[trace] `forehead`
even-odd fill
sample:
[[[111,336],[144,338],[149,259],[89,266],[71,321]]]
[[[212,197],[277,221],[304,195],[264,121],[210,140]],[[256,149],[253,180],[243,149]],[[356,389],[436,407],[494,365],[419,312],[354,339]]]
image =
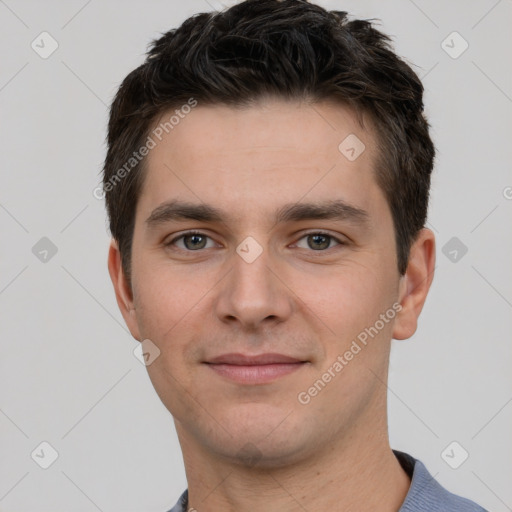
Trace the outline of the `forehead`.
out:
[[[369,120],[358,116],[346,106],[330,102],[310,104],[277,100],[266,100],[250,107],[236,108],[222,105],[204,106],[199,104],[185,115],[175,116],[172,124],[168,122],[176,110],[164,113],[155,123],[151,132],[156,146],[149,152],[146,163],[146,172],[140,200],[141,210],[156,206],[172,197],[212,204],[222,202],[225,209],[232,208],[248,211],[264,208],[267,203],[274,210],[281,203],[296,202],[307,195],[310,200],[343,198],[352,203],[357,200],[361,208],[370,207],[378,192],[373,173],[376,150],[375,138]]]
[[[282,154],[287,150],[291,150],[297,155],[318,149],[317,157],[323,156],[327,158],[339,155],[339,145],[348,135],[355,135],[364,141],[366,153],[371,153],[375,150],[372,124],[368,116],[339,102],[327,101],[316,103],[309,103],[276,99],[267,99],[256,102],[252,106],[232,107],[223,104],[205,105],[199,104],[193,108],[188,108],[178,117],[180,108],[165,112],[154,122],[151,133],[156,133],[156,148],[148,156],[149,161],[156,159],[172,145],[175,150],[180,149],[175,155],[180,161],[184,159],[189,162],[199,159],[211,151],[215,153],[252,150],[256,152],[264,148]],[[287,154],[284,158],[288,159],[292,156]]]

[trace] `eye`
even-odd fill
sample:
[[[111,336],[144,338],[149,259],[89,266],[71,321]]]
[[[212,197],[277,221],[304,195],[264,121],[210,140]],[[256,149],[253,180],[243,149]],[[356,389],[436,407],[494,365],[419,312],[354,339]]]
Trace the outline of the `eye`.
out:
[[[313,249],[315,251],[323,251],[332,247],[330,242],[335,241],[337,245],[345,245],[345,243],[339,239],[327,233],[321,232],[314,232],[304,235],[300,240],[306,239],[307,247],[301,247],[298,242],[297,247]]]
[[[191,252],[209,248],[215,247],[215,244],[208,235],[198,231],[191,231],[182,234],[165,244],[165,246],[174,246],[181,250]],[[298,248],[311,249],[317,252],[323,252],[337,245],[346,245],[346,243],[330,234],[323,232],[311,232],[300,238],[296,245]],[[299,242],[305,239],[307,246],[301,246]],[[210,245],[207,244],[210,239]]]
[[[180,249],[188,251],[194,251],[207,248],[213,247],[214,245],[207,246],[207,239],[212,240],[208,236],[200,232],[192,231],[190,232],[184,233],[165,244],[167,246],[172,246],[176,245]],[[177,241],[183,241],[183,246],[177,245]]]

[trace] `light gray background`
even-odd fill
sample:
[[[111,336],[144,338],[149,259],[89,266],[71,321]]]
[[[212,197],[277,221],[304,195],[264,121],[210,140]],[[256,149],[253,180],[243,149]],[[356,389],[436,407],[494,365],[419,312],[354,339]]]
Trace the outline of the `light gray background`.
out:
[[[0,0],[0,120],[1,162],[0,217],[1,405],[0,510],[12,512],[129,511],[162,512],[172,506],[187,484],[171,416],[157,398],[144,367],[132,353],[137,344],[129,335],[116,304],[105,262],[109,240],[103,203],[92,196],[103,160],[107,107],[122,78],[142,61],[148,42],[194,13],[220,7],[214,0],[174,1]],[[335,1],[318,2],[329,9],[347,10],[358,17],[381,19],[383,30],[393,36],[398,53],[413,62],[426,87],[426,105],[438,151],[429,221],[438,238],[436,276],[415,337],[393,345],[389,390],[390,435],[393,446],[419,457],[440,483],[496,512],[512,510],[512,391],[511,380],[512,268],[512,190],[511,157],[512,94],[511,49],[512,1]],[[470,454],[458,469],[452,469],[440,455],[454,439]],[[49,32],[60,47],[44,60],[30,46],[43,30]],[[42,469],[30,455],[45,440],[60,454],[48,469]],[[440,45],[455,30],[470,46],[459,58],[451,58]],[[44,263],[31,250],[43,236],[49,238],[59,251]],[[455,236],[469,249],[454,262],[442,253],[442,247]],[[445,43],[458,53],[464,41],[451,38]]]

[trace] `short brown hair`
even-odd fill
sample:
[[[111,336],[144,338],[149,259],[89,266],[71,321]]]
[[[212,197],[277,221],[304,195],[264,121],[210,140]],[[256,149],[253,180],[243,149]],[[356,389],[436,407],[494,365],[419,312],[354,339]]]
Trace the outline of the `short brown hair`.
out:
[[[124,79],[111,106],[107,140],[108,148],[103,171],[103,186],[112,235],[119,245],[125,276],[131,281],[131,249],[137,203],[144,176],[144,158],[133,159],[136,151],[143,146],[156,119],[166,111],[187,103],[191,98],[203,105],[220,104],[236,107],[251,105],[256,100],[267,96],[311,101],[338,100],[368,114],[375,125],[378,136],[379,155],[375,170],[377,183],[384,193],[393,217],[399,273],[405,274],[411,245],[426,221],[431,176],[435,152],[423,110],[423,85],[411,67],[395,54],[390,45],[390,38],[376,29],[367,20],[349,20],[346,12],[326,10],[305,0],[247,0],[223,12],[201,13],[188,18],[179,28],[170,30],[152,43],[144,63]],[[131,158],[133,165],[126,167]]]

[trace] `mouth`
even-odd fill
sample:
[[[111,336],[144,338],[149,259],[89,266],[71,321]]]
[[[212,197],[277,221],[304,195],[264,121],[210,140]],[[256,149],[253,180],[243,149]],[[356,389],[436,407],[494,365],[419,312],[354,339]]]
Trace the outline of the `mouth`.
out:
[[[266,384],[297,371],[309,362],[280,354],[272,354],[248,355],[232,353],[219,356],[209,360],[205,364],[220,376],[240,384]]]

